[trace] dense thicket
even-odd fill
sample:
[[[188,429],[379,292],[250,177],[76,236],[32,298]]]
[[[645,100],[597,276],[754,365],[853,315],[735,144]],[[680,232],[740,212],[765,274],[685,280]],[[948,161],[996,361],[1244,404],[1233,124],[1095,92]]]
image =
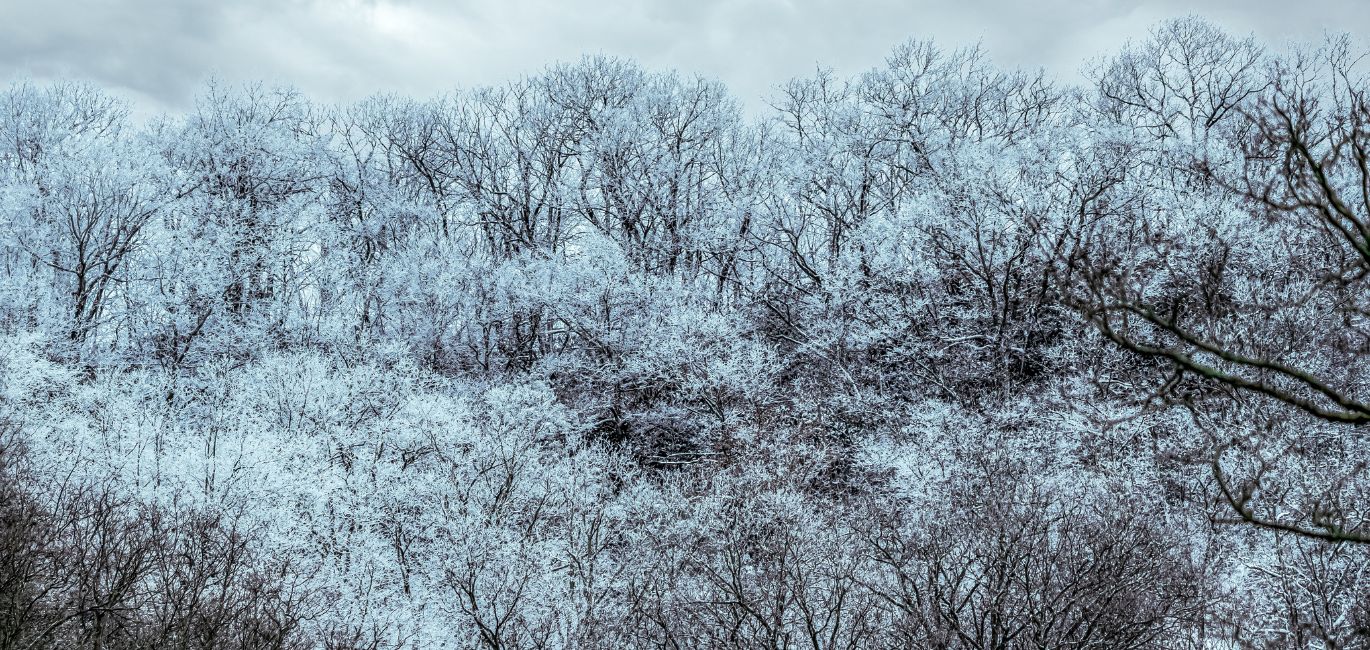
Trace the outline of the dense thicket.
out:
[[[133,123],[124,104],[90,85],[15,83],[0,93],[0,648],[939,647],[951,648],[1370,647],[1370,375],[1370,85],[1349,39],[1279,53],[1188,18],[1159,25],[1149,39],[1093,64],[1079,86],[995,67],[979,52],[908,42],[873,71],[845,81],[826,71],[779,86],[762,116],[746,117],[720,84],[595,57],[506,84],[422,101],[383,95],[347,107],[319,106],[287,88],[207,86],[188,114]]]

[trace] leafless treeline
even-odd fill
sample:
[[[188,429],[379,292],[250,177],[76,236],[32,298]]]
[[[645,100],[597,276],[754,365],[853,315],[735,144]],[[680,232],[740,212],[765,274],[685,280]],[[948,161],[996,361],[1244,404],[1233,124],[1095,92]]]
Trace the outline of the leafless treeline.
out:
[[[0,648],[571,647],[1346,648],[1370,646],[1370,542],[1366,431],[1370,409],[1370,112],[1362,51],[1348,38],[1280,53],[1187,18],[1158,25],[1149,40],[1095,63],[1080,87],[994,66],[979,52],[908,42],[870,73],[844,81],[825,71],[778,86],[763,117],[746,118],[721,85],[595,57],[506,84],[421,101],[382,95],[348,107],[322,107],[287,89],[209,87],[189,114],[132,124],[123,105],[90,85],[14,83],[0,103]]]

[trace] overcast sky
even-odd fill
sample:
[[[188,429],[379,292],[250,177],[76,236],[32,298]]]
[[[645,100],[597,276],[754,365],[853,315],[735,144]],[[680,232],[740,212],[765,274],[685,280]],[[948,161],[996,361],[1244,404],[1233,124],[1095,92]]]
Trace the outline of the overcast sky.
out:
[[[204,79],[214,75],[227,81],[261,80],[294,84],[317,99],[347,101],[380,91],[426,96],[457,87],[497,82],[584,54],[600,53],[630,57],[651,68],[671,68],[721,79],[753,109],[775,84],[823,65],[848,74],[874,67],[893,45],[910,37],[931,38],[948,47],[981,42],[998,63],[1042,67],[1071,79],[1087,58],[1115,50],[1125,40],[1141,38],[1159,20],[1188,13],[1201,15],[1239,34],[1253,33],[1271,42],[1317,39],[1324,30],[1370,34],[1370,0],[717,0],[0,0],[0,81],[26,77],[44,81],[57,76],[93,80],[134,100],[143,112],[186,108]]]

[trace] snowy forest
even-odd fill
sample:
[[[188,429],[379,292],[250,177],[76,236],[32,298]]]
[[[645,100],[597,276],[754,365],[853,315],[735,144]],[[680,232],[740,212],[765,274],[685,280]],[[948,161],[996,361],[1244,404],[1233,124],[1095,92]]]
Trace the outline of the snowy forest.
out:
[[[287,87],[208,82],[185,112],[140,118],[129,104],[93,83],[14,81],[0,90],[0,650],[63,648],[330,649],[519,648],[1370,648],[1370,82],[1363,48],[1350,36],[1278,47],[1185,17],[1087,63],[1078,81],[997,65],[982,50],[908,40],[871,71],[844,78],[827,69],[779,84],[755,112],[714,81],[597,55],[504,83],[425,98],[379,95],[348,105],[316,102]]]

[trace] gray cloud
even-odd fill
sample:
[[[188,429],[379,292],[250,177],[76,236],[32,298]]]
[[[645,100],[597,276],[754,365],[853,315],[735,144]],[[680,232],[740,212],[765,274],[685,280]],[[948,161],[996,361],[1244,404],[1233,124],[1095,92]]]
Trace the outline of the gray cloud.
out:
[[[1356,0],[1211,0],[1200,5],[1182,0],[961,0],[933,2],[922,0],[269,0],[69,0],[59,5],[29,0],[9,0],[0,10],[0,80],[27,76],[42,80],[61,76],[88,79],[123,92],[148,110],[186,108],[204,79],[287,81],[320,99],[347,101],[381,90],[425,96],[455,87],[493,83],[591,52],[630,57],[648,66],[720,78],[752,107],[776,84],[824,65],[851,74],[876,65],[894,44],[911,37],[931,38],[949,47],[980,42],[997,61],[1007,65],[1041,66],[1071,78],[1086,59],[1116,50],[1125,40],[1142,38],[1158,20],[1195,12],[1240,34],[1251,33],[1272,42],[1316,39],[1323,30],[1365,33],[1370,29],[1370,4]]]

